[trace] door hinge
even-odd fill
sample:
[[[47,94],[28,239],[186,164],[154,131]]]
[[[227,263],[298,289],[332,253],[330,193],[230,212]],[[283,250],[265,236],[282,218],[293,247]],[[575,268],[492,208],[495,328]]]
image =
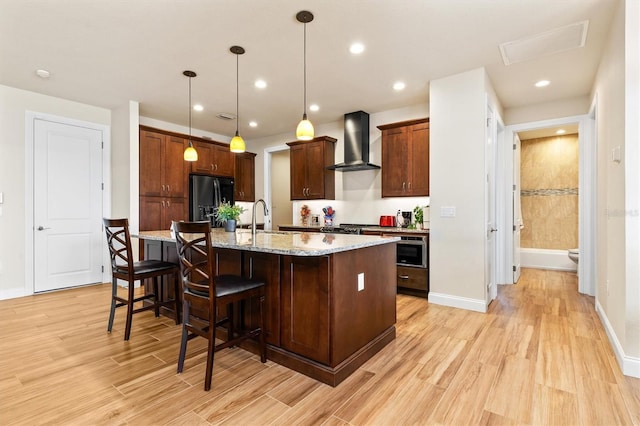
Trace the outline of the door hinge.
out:
[[[511,268],[513,268],[513,272],[516,272],[516,266],[515,265]]]
[[[104,190],[104,183],[101,183],[101,189]]]
[[[101,144],[101,148],[104,149],[104,141],[102,141]]]
[[[516,190],[516,186],[514,183],[513,188],[514,192]]]
[[[516,227],[514,224],[513,229],[513,231],[516,231]]]
[[[104,266],[102,266],[101,269],[104,274]]]
[[[486,119],[486,126],[489,127],[490,127],[491,119],[490,117]]]
[[[517,149],[516,144],[513,144],[513,150],[516,150]]]

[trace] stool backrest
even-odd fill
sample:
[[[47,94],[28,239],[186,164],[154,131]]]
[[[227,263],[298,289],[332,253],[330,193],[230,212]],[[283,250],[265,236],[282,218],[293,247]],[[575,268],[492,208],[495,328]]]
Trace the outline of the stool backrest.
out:
[[[133,275],[133,264],[131,240],[128,223],[128,219],[111,219],[103,218],[103,223],[105,228],[106,236],[111,258],[112,267],[112,271],[118,271],[123,272],[127,270]]]
[[[179,222],[173,221],[173,228],[175,232],[177,252],[179,260],[183,290],[183,294],[198,297],[207,297],[215,302],[215,261],[211,241],[211,226],[209,221],[199,222]]]

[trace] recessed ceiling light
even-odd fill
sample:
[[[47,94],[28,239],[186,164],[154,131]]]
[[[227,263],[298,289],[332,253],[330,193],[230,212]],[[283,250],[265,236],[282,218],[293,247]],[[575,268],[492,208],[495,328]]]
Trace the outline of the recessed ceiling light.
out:
[[[319,110],[319,106],[316,104],[312,104],[309,106],[309,110],[312,111],[314,111],[315,112]]]
[[[258,88],[262,89],[267,87],[267,82],[261,79],[257,79],[254,84],[256,88]]]
[[[35,71],[36,75],[40,77],[40,78],[47,79],[50,77],[50,72],[46,70],[42,69],[39,69]]]
[[[539,88],[548,86],[550,83],[550,81],[548,80],[541,80],[535,83],[535,87],[537,87]]]
[[[195,104],[193,107],[193,108],[195,111],[199,111],[200,112],[204,110],[203,106],[200,104]]]
[[[397,91],[403,90],[406,87],[404,82],[399,81],[393,84],[393,89]]]
[[[353,43],[350,47],[349,49],[352,54],[361,54],[365,49],[364,45],[361,43]]]
[[[255,121],[250,121],[249,124],[250,127],[257,127],[258,125],[259,124]]]
[[[556,134],[561,135],[561,134],[565,134],[566,132],[566,130],[562,129],[560,129],[556,131]]]

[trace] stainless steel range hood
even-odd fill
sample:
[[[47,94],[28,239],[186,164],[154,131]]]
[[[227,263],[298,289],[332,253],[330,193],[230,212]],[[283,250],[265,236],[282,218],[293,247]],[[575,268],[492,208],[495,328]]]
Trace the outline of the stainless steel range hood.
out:
[[[380,169],[380,166],[373,164],[369,162],[369,114],[363,111],[357,111],[344,115],[344,162],[327,167],[331,170],[342,171],[354,171]]]

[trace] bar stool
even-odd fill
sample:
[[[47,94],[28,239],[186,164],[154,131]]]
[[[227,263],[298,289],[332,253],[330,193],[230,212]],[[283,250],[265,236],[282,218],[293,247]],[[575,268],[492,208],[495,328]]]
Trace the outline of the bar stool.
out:
[[[107,241],[111,257],[112,269],[112,293],[110,315],[108,325],[109,334],[112,329],[116,308],[126,306],[127,313],[124,337],[125,342],[129,340],[131,330],[132,314],[153,309],[157,318],[159,315],[160,306],[173,306],[176,313],[176,324],[180,324],[180,312],[178,299],[180,294],[179,281],[180,270],[178,264],[157,260],[145,260],[137,262],[133,262],[131,239],[128,224],[128,219],[111,219],[103,218]],[[174,299],[167,301],[161,301],[160,298],[158,278],[166,275],[172,275],[174,284]],[[135,297],[134,293],[135,281],[140,281],[143,286],[143,280],[153,278],[153,293]],[[117,279],[128,282],[128,295],[126,299],[117,294]],[[144,300],[152,300],[153,304],[134,309],[134,304]]]
[[[204,389],[210,391],[213,369],[214,353],[222,349],[236,345],[242,341],[250,338],[258,340],[261,362],[266,362],[266,346],[264,329],[265,319],[264,301],[265,297],[265,282],[234,275],[225,275],[215,276],[215,259],[212,246],[210,222],[174,222],[173,228],[176,233],[176,241],[182,281],[183,325],[177,372],[182,373],[186,353],[187,341],[198,336],[206,338],[208,342],[207,360]],[[258,328],[237,331],[234,327],[233,303],[242,302],[256,296],[259,302],[259,311]],[[225,324],[227,328],[227,340],[216,345],[216,328]],[[227,316],[217,321],[218,308],[226,305]]]

